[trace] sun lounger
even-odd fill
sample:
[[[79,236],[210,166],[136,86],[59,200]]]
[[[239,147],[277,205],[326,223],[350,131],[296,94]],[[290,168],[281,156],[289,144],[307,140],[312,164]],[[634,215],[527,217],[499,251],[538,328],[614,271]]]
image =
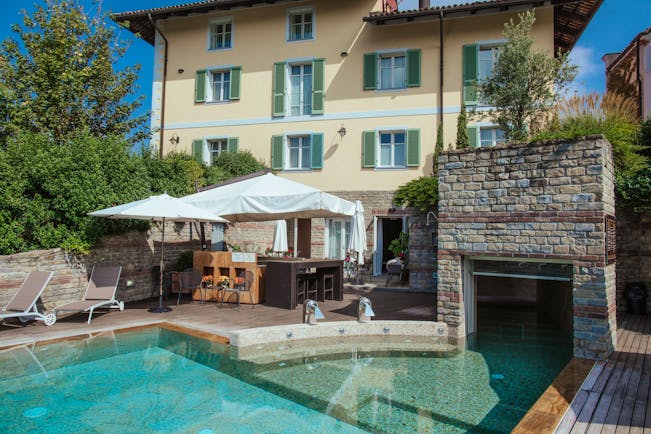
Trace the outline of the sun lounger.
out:
[[[69,303],[55,308],[53,312],[64,311],[89,312],[88,324],[90,324],[94,310],[98,308],[115,308],[121,311],[124,309],[124,302],[115,300],[115,295],[121,271],[121,267],[105,266],[94,266],[83,300]]]
[[[19,289],[4,309],[0,309],[0,322],[5,319],[10,318],[19,318],[22,322],[26,322],[32,319],[43,321],[45,325],[50,326],[56,322],[56,313],[51,312],[41,313],[36,305],[36,303],[53,275],[53,272],[39,271],[31,271]]]

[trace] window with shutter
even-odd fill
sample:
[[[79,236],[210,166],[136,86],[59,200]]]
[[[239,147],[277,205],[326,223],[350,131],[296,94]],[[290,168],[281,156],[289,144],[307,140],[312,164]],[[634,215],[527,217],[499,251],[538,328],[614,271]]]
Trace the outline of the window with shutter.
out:
[[[367,168],[375,167],[376,164],[375,159],[376,137],[375,131],[364,131],[362,138],[362,167]]]
[[[475,44],[464,46],[462,59],[463,65],[463,100],[466,105],[477,105],[477,92],[476,85],[479,72],[478,69],[478,56],[479,46]]]
[[[376,53],[366,53],[364,56],[364,61],[363,66],[364,70],[363,75],[363,90],[372,90],[376,89],[377,85],[377,66],[378,62]]]
[[[203,150],[204,140],[202,139],[195,139],[192,143],[192,154],[195,160],[199,162],[203,162]]]
[[[312,102],[311,113],[312,115],[324,113],[324,101],[325,79],[325,59],[314,59],[312,63],[313,76],[312,85]]]
[[[284,168],[283,164],[283,159],[284,139],[282,135],[277,135],[272,137],[271,162],[271,168],[275,170],[281,170]]]
[[[206,78],[207,70],[197,70],[195,76],[195,102],[200,103],[205,102],[206,98]]]
[[[274,64],[273,85],[273,91],[272,112],[274,117],[281,117],[285,115],[285,86],[286,62],[277,62]]]
[[[232,37],[233,29],[232,18],[226,17],[211,21],[209,25],[209,33],[208,50],[220,50],[232,48]]]
[[[479,142],[478,135],[478,127],[474,126],[469,126],[471,127],[467,127],[467,132],[469,140],[469,145],[472,149],[478,147]]]
[[[316,133],[311,135],[311,157],[312,155],[311,164],[311,169],[323,169],[324,143],[324,137],[322,133]]]

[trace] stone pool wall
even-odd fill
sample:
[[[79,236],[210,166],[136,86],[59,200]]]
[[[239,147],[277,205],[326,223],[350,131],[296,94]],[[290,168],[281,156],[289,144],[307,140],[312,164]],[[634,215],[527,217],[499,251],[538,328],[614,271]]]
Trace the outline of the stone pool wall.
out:
[[[627,307],[625,295],[626,284],[633,282],[644,282],[651,295],[651,212],[638,214],[618,208],[617,237],[617,248],[618,252],[617,265],[617,303],[618,311],[625,311]],[[647,313],[651,312],[651,296],[647,299]]]
[[[0,256],[0,306],[5,307],[31,269],[55,272],[42,297],[43,303],[47,309],[70,301],[79,300],[83,297],[93,265],[98,264],[119,265],[123,267],[116,296],[119,300],[134,301],[146,299],[158,294],[158,267],[160,263],[160,231],[155,227],[146,233],[134,232],[121,235],[105,237],[100,245],[95,248],[87,255],[75,255],[69,254],[60,249],[38,250],[11,255]],[[178,225],[170,223],[166,225],[165,242],[165,267],[171,270],[181,252],[200,248],[196,234],[194,234],[194,241],[190,241],[190,224]],[[127,287],[127,281],[133,282]]]
[[[615,215],[613,163],[611,146],[603,137],[597,136],[571,143],[565,142],[511,145],[491,148],[450,151],[440,156],[439,163],[438,316],[438,320],[449,324],[452,335],[466,336],[462,268],[465,257],[506,257],[515,260],[558,260],[573,263],[573,300],[574,350],[576,357],[605,358],[615,349],[616,341],[615,266],[606,261],[606,215]]]

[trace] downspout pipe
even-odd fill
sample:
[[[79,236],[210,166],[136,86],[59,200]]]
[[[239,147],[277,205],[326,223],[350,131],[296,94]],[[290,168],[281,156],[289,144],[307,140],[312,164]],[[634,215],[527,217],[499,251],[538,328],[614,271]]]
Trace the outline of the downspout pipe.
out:
[[[443,113],[443,99],[444,77],[444,28],[443,30],[444,23],[443,19],[444,15],[443,11],[440,11],[439,16],[439,26],[440,30],[439,34],[440,52],[440,57],[439,61],[440,65],[440,72],[439,95],[439,124],[442,128],[444,118]]]
[[[148,14],[148,18],[150,22],[154,27],[158,33],[163,39],[165,43],[164,54],[164,64],[162,81],[161,98],[160,132],[159,145],[159,158],[163,158],[164,129],[165,111],[166,82],[167,78],[168,52],[168,40],[157,25],[150,14]]]
[[[637,43],[636,69],[636,79],[638,91],[638,101],[639,113],[638,113],[641,118],[644,116],[644,109],[643,89],[641,77],[641,47],[640,40],[641,42],[641,37],[639,37]]]

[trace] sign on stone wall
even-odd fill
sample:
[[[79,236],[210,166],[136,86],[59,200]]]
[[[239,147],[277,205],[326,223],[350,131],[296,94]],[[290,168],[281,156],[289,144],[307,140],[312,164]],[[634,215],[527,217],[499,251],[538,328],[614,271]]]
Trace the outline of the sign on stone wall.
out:
[[[616,227],[616,218],[611,215],[606,215],[605,219],[606,233],[606,253],[607,263],[610,264],[614,263],[616,260],[616,234],[617,236]]]

